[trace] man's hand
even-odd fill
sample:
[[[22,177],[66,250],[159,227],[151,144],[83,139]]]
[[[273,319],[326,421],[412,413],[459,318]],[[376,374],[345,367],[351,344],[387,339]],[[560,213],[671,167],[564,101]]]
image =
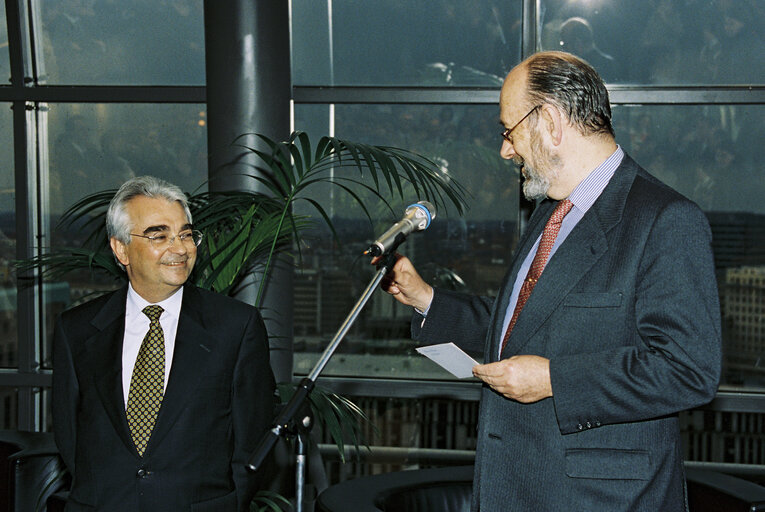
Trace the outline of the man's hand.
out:
[[[414,307],[421,311],[425,311],[429,306],[433,296],[433,289],[419,275],[409,259],[402,255],[396,253],[396,262],[390,272],[385,276],[381,282],[382,289],[394,296],[394,298],[403,304]],[[371,262],[374,264],[378,259],[375,259]]]
[[[520,355],[496,362],[473,367],[473,374],[492,388],[507,398],[523,403],[532,403],[553,395],[552,391],[549,368],[549,359],[533,355]]]

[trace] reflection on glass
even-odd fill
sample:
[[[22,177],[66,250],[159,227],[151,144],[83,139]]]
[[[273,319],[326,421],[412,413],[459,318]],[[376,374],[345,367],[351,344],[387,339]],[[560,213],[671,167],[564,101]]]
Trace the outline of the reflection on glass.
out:
[[[12,387],[0,387],[0,429],[13,430],[17,428],[18,394],[17,388]]]
[[[201,85],[205,84],[203,0],[160,2],[153,0],[134,0],[127,2],[86,2],[78,0],[41,1],[43,55],[42,72],[49,84],[136,85]]]
[[[570,51],[588,60],[609,83],[670,84],[743,84],[765,82],[765,40],[761,34],[765,20],[765,5],[757,0],[728,1],[689,0],[682,2],[671,0],[649,0],[627,4],[602,0],[542,0],[538,25],[541,49]]]
[[[762,200],[762,162],[754,150],[765,138],[762,122],[765,106],[708,105],[704,106],[619,106],[613,109],[617,139],[628,152],[652,174],[698,203],[708,216],[713,231],[713,246],[722,307],[724,360],[723,385],[765,388],[765,361],[762,357],[765,347],[765,204]]]
[[[16,257],[16,236],[15,195],[13,157],[13,145],[9,142],[0,145],[0,367],[14,367],[18,365],[17,321],[16,276],[12,264]],[[12,141],[12,113],[9,104],[0,104],[0,141]]]
[[[51,244],[55,247],[76,247],[82,244],[88,234],[88,230],[56,228],[61,214],[74,203],[89,194],[108,189],[115,189],[131,177],[150,174],[174,183],[187,192],[206,190],[207,168],[207,149],[204,105],[183,104],[140,105],[136,104],[56,104],[49,107],[49,172],[48,189],[51,233]],[[93,293],[111,289],[117,285],[110,279],[83,271],[70,276],[67,282],[47,283],[45,288],[47,332],[51,334],[55,314]],[[49,366],[49,349],[44,347],[44,365]]]
[[[9,53],[9,44],[7,32],[7,27],[5,7],[5,2],[0,5],[0,85],[9,85],[10,72]]]
[[[425,2],[413,2],[366,0],[336,0],[330,1],[292,0],[293,44],[293,82],[299,85],[376,85],[499,86],[509,69],[520,61],[522,2],[474,0],[440,0]]]
[[[499,158],[500,139],[496,132],[497,106],[416,105],[336,105],[335,110],[336,136],[360,142],[406,148],[431,158],[469,190],[470,210],[461,218],[453,212],[440,212],[428,231],[411,235],[400,250],[412,259],[425,279],[441,287],[464,290],[485,295],[496,294],[518,237],[518,174],[515,166]],[[295,277],[295,372],[308,373],[326,344],[335,333],[372,277],[374,269],[361,254],[375,237],[399,219],[406,205],[421,199],[412,193],[406,204],[391,204],[392,211],[366,196],[373,221],[372,227],[354,200],[336,189],[333,194],[314,191],[313,195],[328,211],[332,211],[342,246],[338,247],[328,230],[321,230],[309,237],[308,246],[303,248],[300,271]],[[447,372],[414,351],[409,332],[410,310],[379,291],[372,298],[326,370],[324,374],[441,379],[451,378]],[[327,117],[328,107],[298,106],[296,110],[296,127],[317,127]],[[313,141],[325,133],[310,133]]]

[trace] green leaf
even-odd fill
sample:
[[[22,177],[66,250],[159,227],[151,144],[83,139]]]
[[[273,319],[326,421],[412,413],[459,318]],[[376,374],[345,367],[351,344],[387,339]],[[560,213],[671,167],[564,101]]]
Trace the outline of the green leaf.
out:
[[[283,509],[280,507],[279,502],[291,508],[291,504],[289,500],[276,492],[268,490],[259,490],[255,495],[250,505],[250,512],[282,512]]]

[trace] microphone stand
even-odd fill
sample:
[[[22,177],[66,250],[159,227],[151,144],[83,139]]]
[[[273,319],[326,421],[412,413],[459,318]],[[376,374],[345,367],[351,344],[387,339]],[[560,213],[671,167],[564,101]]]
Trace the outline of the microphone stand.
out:
[[[305,439],[301,439],[301,421],[296,425],[295,416],[315,386],[315,382],[369,299],[386,274],[392,269],[396,261],[395,250],[406,238],[403,234],[399,234],[387,252],[381,256],[377,268],[377,272],[366,288],[308,376],[302,379],[292,397],[273,422],[272,427],[264,436],[246,464],[248,470],[254,472],[258,470],[280,437],[285,438],[289,435],[298,434],[296,478],[296,512],[302,512],[302,500],[304,495],[305,471]]]

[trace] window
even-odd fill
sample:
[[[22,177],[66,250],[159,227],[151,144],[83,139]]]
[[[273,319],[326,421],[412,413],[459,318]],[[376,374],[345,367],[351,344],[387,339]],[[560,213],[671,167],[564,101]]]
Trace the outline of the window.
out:
[[[121,2],[69,2],[51,0],[41,2],[40,14],[42,23],[43,61],[38,63],[48,84],[115,85],[203,85],[205,81],[203,7],[202,0],[159,2],[148,0],[136,0]]]

